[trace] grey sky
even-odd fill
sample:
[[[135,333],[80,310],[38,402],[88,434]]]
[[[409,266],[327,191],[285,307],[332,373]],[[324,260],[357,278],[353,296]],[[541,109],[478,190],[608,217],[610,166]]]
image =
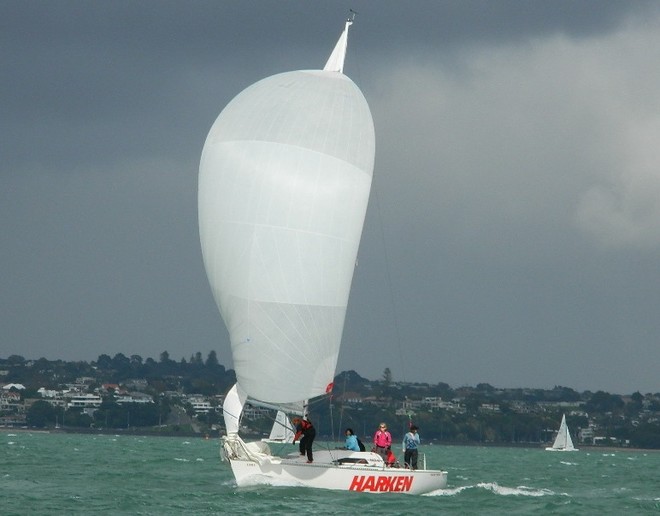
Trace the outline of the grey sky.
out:
[[[389,366],[396,380],[540,387],[565,386],[622,393],[660,391],[660,74],[660,3],[590,1],[316,2],[4,1],[0,9],[0,180],[0,355],[92,360],[102,353],[157,357],[165,349],[176,359],[215,349],[221,362],[231,367],[227,337],[204,274],[197,230],[196,193],[199,156],[208,130],[222,108],[247,85],[278,72],[322,67],[337,39],[349,7],[361,13],[350,32],[346,73],[362,88],[374,115],[377,143],[375,179],[354,281],[338,370],[353,369],[373,379]]]

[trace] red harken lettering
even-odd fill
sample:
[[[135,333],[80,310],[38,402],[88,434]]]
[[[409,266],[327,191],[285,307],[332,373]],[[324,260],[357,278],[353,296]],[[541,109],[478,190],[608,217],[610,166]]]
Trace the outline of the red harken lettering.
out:
[[[408,491],[412,488],[413,476],[375,476],[355,475],[348,490],[361,492],[365,491],[376,492],[397,492]]]

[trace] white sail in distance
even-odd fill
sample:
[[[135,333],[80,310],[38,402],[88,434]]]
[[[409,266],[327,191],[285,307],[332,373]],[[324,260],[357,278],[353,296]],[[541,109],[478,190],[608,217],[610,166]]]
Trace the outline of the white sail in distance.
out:
[[[344,324],[347,303],[372,180],[375,146],[373,121],[366,100],[356,85],[339,70],[307,70],[283,73],[263,79],[244,90],[227,105],[212,126],[202,152],[198,188],[200,237],[204,262],[212,291],[230,336],[237,383],[249,398],[274,403],[291,403],[326,393],[333,381]]]
[[[559,429],[552,446],[545,449],[551,451],[578,451],[574,446],[566,421],[565,414],[563,414]]]

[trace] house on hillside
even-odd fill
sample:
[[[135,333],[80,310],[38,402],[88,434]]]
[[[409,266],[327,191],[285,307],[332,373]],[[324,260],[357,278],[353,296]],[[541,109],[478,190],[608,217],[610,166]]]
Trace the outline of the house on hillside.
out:
[[[11,383],[3,386],[2,389],[5,391],[9,391],[13,389],[18,390],[25,390],[26,387],[24,385],[16,383]]]

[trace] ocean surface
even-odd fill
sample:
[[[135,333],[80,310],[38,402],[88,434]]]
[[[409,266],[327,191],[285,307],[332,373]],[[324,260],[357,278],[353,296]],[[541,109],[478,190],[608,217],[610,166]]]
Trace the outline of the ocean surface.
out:
[[[422,446],[429,466],[449,471],[448,488],[422,496],[324,491],[295,487],[236,488],[228,463],[220,461],[218,439],[94,435],[0,431],[0,511],[1,515],[106,514],[178,515],[217,514],[380,514],[579,514],[660,514],[660,451],[591,450],[572,453],[551,453],[538,448],[511,448],[440,446]]]

